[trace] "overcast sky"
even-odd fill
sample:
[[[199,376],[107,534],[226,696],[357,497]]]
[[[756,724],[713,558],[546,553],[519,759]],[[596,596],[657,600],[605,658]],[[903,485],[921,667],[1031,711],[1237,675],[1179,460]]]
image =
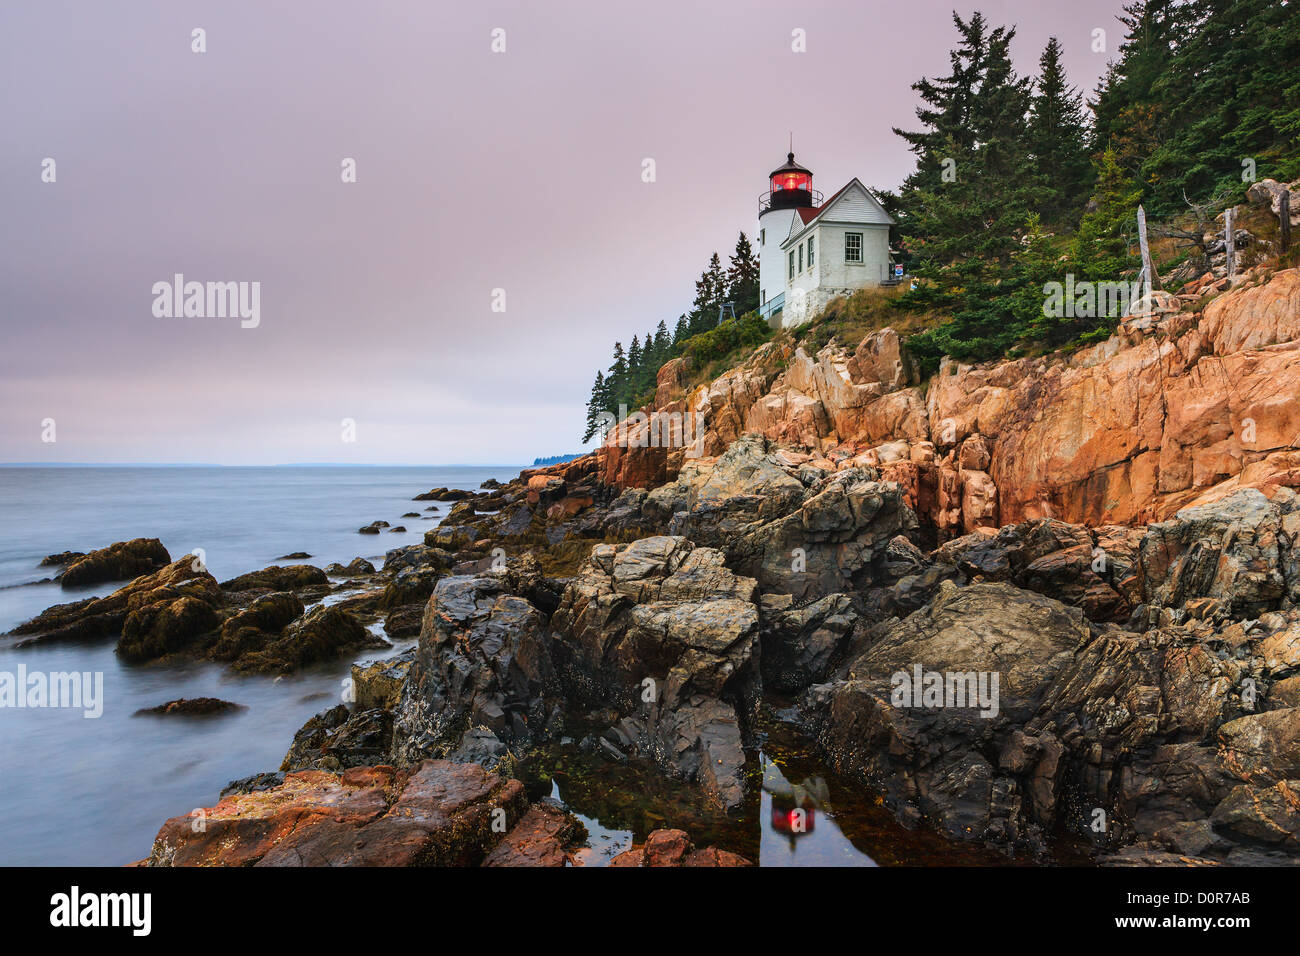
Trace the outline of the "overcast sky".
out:
[[[205,462],[514,463],[576,450],[593,372],[608,364],[611,347],[684,312],[710,252],[729,253],[740,229],[752,234],[766,174],[784,160],[788,137],[826,195],[855,175],[870,186],[896,188],[912,159],[890,127],[914,125],[912,81],[948,70],[952,1],[866,2],[364,2],[5,0],[0,18],[0,461]],[[1120,38],[1118,0],[956,3],[1019,27],[1014,53],[1021,72],[1032,72],[1049,35],[1060,37],[1072,83],[1091,91]],[[189,281],[260,282],[260,325],[244,329],[237,318],[156,318],[152,287],[179,272]],[[1093,29],[1107,29],[1108,53],[1091,52]],[[806,30],[806,54],[790,50],[793,29]],[[356,159],[356,183],[341,182],[343,159]],[[191,52],[193,28],[205,30],[206,53]],[[657,181],[642,182],[642,159],[655,160]],[[493,28],[505,30],[505,53],[491,52]],[[492,311],[493,289],[505,289],[505,312]],[[55,182],[41,182],[45,159],[54,159]],[[355,421],[355,442],[344,441],[343,419]]]

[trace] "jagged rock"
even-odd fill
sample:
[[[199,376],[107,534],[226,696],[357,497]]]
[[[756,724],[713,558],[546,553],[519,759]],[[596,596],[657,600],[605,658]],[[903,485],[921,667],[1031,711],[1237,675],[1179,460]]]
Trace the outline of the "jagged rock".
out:
[[[383,567],[384,572],[397,572],[408,568],[431,567],[437,570],[446,570],[450,568],[453,559],[449,552],[423,544],[414,544],[388,551],[385,556]]]
[[[245,653],[262,648],[282,632],[285,627],[304,613],[303,602],[291,592],[273,592],[258,597],[247,607],[226,620],[221,626],[221,635],[209,654],[212,659],[229,662],[237,659]]]
[[[1220,727],[1218,733],[1221,763],[1227,773],[1248,783],[1269,786],[1283,780],[1300,778],[1300,708],[1286,708],[1267,712],[1243,716]]]
[[[364,709],[360,706],[352,711],[340,704],[311,718],[298,730],[280,767],[281,771],[323,770],[334,771],[373,764],[382,760],[392,744],[392,716],[381,708]]]
[[[727,571],[720,551],[694,547],[682,537],[654,536],[626,546],[598,545],[567,589],[553,617],[554,656],[569,699],[581,706],[610,708],[632,721],[626,745],[682,777],[698,781],[708,795],[723,806],[736,806],[743,798],[744,750],[747,730],[757,699],[758,610],[753,601],[754,581]]]
[[[1023,825],[1018,790],[989,756],[1005,748],[1011,732],[1035,713],[1051,680],[1069,664],[1075,651],[1090,635],[1081,614],[1049,599],[1002,584],[973,585],[962,589],[944,584],[933,603],[890,628],[849,669],[849,680],[832,685],[828,695],[829,710],[819,738],[834,764],[884,791],[895,804],[908,806],[956,839],[1016,840]],[[939,700],[952,706],[913,706],[912,693],[902,691],[896,674],[913,680],[916,669],[941,674],[984,674],[985,699]],[[1020,761],[1019,775],[1040,778],[1061,754],[1050,742],[1034,746]],[[991,695],[993,674],[997,675],[996,696]]]
[[[194,556],[188,555],[153,573],[140,577],[104,598],[91,598],[52,607],[14,629],[13,634],[27,636],[20,644],[58,640],[84,640],[114,636],[121,637],[128,618],[133,615],[130,644],[143,643],[151,633],[150,643],[174,649],[201,635],[200,627],[206,624],[209,631],[217,626],[216,608],[223,606],[224,598],[215,580]],[[163,609],[187,597],[197,603],[177,608],[173,614],[163,614]],[[207,605],[211,615],[195,605]],[[134,654],[134,646],[127,653]]]
[[[199,697],[195,698],[179,698],[154,707],[137,710],[135,715],[174,715],[203,716],[244,709],[241,705],[211,697]]]
[[[1180,511],[1172,520],[1151,525],[1141,542],[1140,555],[1143,600],[1162,607],[1180,607],[1195,597],[1210,597],[1224,602],[1240,615],[1252,617],[1275,607],[1287,588],[1281,570],[1281,508],[1256,489],[1244,489],[1219,500]]]
[[[672,829],[657,829],[648,835],[643,845],[617,855],[608,864],[613,867],[732,867],[753,865],[750,861],[736,854],[712,847],[697,850],[684,831]]]
[[[248,672],[287,673],[308,664],[334,659],[345,652],[367,646],[385,646],[385,642],[371,633],[351,614],[334,606],[317,606],[290,624],[278,635],[269,635],[261,646],[246,644],[232,662],[234,669]],[[249,627],[240,631],[241,636],[260,633]]]
[[[793,594],[797,599],[866,586],[872,582],[871,566],[894,538],[917,527],[916,519],[905,503],[901,489],[894,483],[869,480],[862,471],[852,470],[835,474],[794,512],[739,534],[727,549],[737,569],[756,578],[763,590]]]
[[[416,496],[411,500],[459,501],[474,497],[474,492],[461,489],[452,489],[441,487]]]
[[[148,864],[152,866],[344,866],[477,865],[524,815],[528,804],[521,783],[494,775],[475,765],[461,765],[435,760],[403,772],[387,766],[350,768],[340,775],[319,771],[290,772],[276,788],[226,795],[216,806],[168,820],[158,832]]]
[[[42,567],[51,566],[64,566],[86,556],[84,552],[69,551],[46,555],[37,565]]]
[[[158,600],[131,610],[122,625],[122,633],[117,646],[117,653],[126,660],[136,662],[148,661],[186,648],[197,638],[218,628],[220,619],[212,603],[193,596],[180,596],[170,600]]]
[[[221,583],[222,590],[229,592],[241,592],[258,590],[281,591],[296,591],[319,585],[329,585],[327,573],[321,569],[310,565],[300,564],[283,566],[270,566],[259,571],[250,572]]]
[[[59,577],[62,588],[81,587],[109,581],[128,580],[150,573],[171,563],[170,555],[157,538],[139,538],[124,542],[119,542],[70,560]]]
[[[1273,786],[1253,787],[1245,784],[1236,786],[1215,809],[1211,819],[1215,825],[1239,835],[1247,840],[1279,845],[1293,852],[1300,849],[1300,780],[1278,780]]]
[[[436,583],[444,576],[442,572],[430,565],[405,568],[397,572],[387,585],[379,604],[380,608],[389,609],[404,605],[426,601],[433,593]]]
[[[384,631],[390,638],[397,639],[409,638],[418,636],[422,623],[425,606],[422,602],[392,608],[387,614],[384,621]]]
[[[356,708],[364,710],[376,708],[391,710],[400,700],[403,683],[414,659],[414,652],[409,650],[398,657],[380,660],[367,664],[354,664],[351,669]]]
[[[558,805],[548,800],[543,800],[529,808],[522,818],[486,857],[482,865],[486,867],[562,867],[568,865],[569,857],[566,848],[582,841],[586,834],[585,827],[571,814]]]
[[[556,719],[558,689],[550,654],[550,638],[543,617],[529,601],[507,592],[500,577],[485,575],[472,577],[452,576],[440,580],[427,607],[414,661],[397,711],[394,754],[405,763],[429,755],[441,756],[453,750],[470,727],[484,727],[506,743],[532,744],[545,738],[547,725]]]
[[[356,557],[346,566],[336,562],[329,565],[324,569],[326,574],[342,577],[356,577],[368,575],[375,573],[375,569],[372,563],[361,557]]]
[[[847,646],[859,619],[848,594],[832,594],[803,607],[791,608],[789,596],[765,595],[762,603],[761,662],[764,689],[787,695],[799,694],[811,684],[823,682]]]

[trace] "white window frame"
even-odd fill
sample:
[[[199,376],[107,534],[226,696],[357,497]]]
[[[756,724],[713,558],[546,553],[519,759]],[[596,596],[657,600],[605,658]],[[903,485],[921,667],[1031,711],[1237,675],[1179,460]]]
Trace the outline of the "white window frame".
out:
[[[851,265],[865,265],[864,246],[864,234],[861,232],[847,232],[844,234],[845,242],[844,253],[845,259],[845,263]],[[857,258],[850,258],[850,239],[856,238],[857,242]]]
[[[807,243],[808,250],[807,253],[807,267],[809,271],[812,271],[814,265],[815,251],[814,244],[815,236],[809,236]]]
[[[788,279],[793,279],[795,276],[795,250],[789,250],[788,275]]]

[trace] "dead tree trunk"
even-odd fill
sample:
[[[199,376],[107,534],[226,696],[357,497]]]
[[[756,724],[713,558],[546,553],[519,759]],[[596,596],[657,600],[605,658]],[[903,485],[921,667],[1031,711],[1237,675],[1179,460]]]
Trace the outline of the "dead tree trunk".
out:
[[[1226,264],[1226,276],[1231,279],[1235,274],[1235,246],[1234,223],[1234,209],[1230,206],[1225,212],[1225,242]]]
[[[1281,248],[1282,253],[1287,252],[1290,244],[1290,232],[1291,228],[1290,217],[1290,191],[1283,189],[1279,201]]]
[[[1148,241],[1146,216],[1144,207],[1140,205],[1137,212],[1138,233],[1143,269],[1147,282],[1152,290],[1159,290],[1159,278],[1155,270],[1151,255]]]

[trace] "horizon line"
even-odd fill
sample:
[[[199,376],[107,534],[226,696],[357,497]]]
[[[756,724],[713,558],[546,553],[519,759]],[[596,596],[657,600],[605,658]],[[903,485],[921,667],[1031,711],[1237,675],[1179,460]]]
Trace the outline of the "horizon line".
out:
[[[65,462],[17,461],[13,462],[0,462],[0,468],[64,467],[132,467],[181,468],[269,468],[292,467],[386,467],[431,468],[465,467],[484,468],[529,468],[532,464],[496,462],[481,463],[465,462],[436,463],[334,462],[287,462],[263,464],[250,463],[242,464],[231,464],[216,462],[135,462],[130,461],[88,462],[79,461]]]

